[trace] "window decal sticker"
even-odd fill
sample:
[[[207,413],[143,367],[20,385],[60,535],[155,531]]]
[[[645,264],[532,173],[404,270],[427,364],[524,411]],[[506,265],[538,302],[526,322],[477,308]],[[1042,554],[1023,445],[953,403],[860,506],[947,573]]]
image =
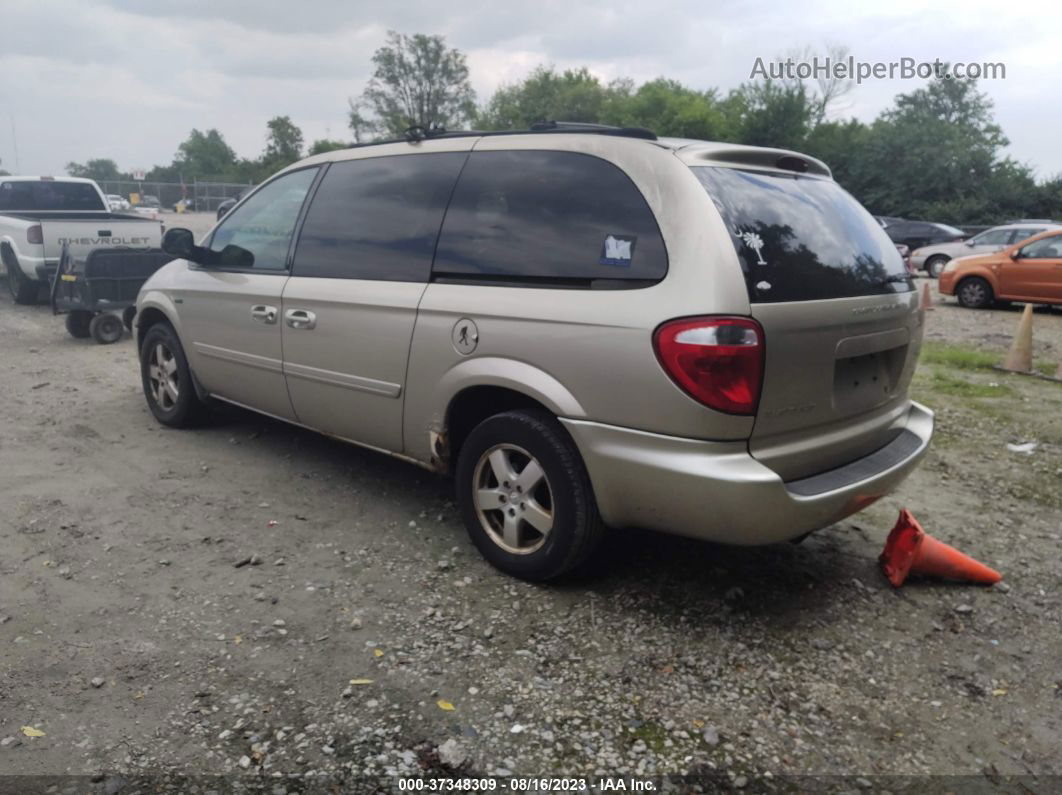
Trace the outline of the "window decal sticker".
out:
[[[608,266],[625,267],[630,267],[635,247],[637,236],[627,236],[608,234],[604,241],[599,260],[599,264]]]
[[[764,245],[762,238],[756,232],[744,232],[736,231],[736,235],[744,242],[746,246],[753,249],[757,257],[757,265],[767,265],[768,263],[763,259],[761,250]]]

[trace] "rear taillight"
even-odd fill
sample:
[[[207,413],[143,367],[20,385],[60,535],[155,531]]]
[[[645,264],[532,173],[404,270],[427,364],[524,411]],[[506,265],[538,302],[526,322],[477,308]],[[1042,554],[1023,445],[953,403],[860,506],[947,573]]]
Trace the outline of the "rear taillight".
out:
[[[654,348],[663,368],[680,387],[698,401],[714,409],[731,414],[752,415],[756,411],[762,379],[764,350],[764,334],[759,324],[749,318],[737,317],[682,318],[664,323],[654,333]]]
[[[43,244],[43,234],[41,225],[37,224],[38,225],[33,225],[27,228],[27,240],[29,244]]]

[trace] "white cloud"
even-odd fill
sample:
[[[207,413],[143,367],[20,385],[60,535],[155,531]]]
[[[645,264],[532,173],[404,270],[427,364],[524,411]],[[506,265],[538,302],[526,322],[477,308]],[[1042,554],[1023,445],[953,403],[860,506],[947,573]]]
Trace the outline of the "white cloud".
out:
[[[805,45],[847,44],[857,59],[890,61],[905,56],[928,60],[1004,61],[1008,79],[981,84],[996,103],[998,120],[1012,141],[1011,153],[1046,174],[1062,171],[1062,152],[1056,142],[1062,111],[1051,100],[1062,69],[1062,51],[1056,40],[1062,12],[1045,0],[1023,5],[1020,13],[1003,14],[994,0],[951,0],[927,6],[914,0],[859,6],[847,0],[776,3],[763,0],[723,5],[694,0],[581,0],[547,0],[519,5],[480,0],[451,3],[380,0],[151,0],[4,0],[5,41],[0,53],[0,104],[14,115],[23,172],[59,172],[67,161],[109,156],[127,168],[168,162],[190,129],[217,127],[242,156],[256,156],[264,145],[266,119],[288,113],[307,137],[346,137],[346,100],[360,93],[371,71],[371,55],[390,29],[441,34],[467,54],[474,86],[482,102],[500,85],[521,79],[541,62],[564,68],[585,66],[604,80],[622,76],[641,81],[665,74],[698,88],[732,88],[747,79],[756,56],[769,58]],[[920,81],[867,82],[850,95],[845,113],[869,121],[899,93],[919,86]],[[9,169],[15,157],[9,119],[0,122],[0,156]]]

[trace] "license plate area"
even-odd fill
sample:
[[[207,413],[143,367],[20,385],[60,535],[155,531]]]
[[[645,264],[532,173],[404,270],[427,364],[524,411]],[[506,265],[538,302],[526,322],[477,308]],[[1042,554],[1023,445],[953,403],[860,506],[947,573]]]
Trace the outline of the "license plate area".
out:
[[[885,403],[893,397],[907,355],[907,345],[899,347],[858,356],[835,359],[833,395],[833,408],[840,416],[865,412]]]

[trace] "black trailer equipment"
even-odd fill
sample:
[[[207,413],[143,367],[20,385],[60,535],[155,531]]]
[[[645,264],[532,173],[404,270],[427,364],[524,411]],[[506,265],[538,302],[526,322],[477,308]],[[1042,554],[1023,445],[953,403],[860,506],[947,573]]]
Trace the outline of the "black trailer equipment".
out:
[[[91,251],[84,261],[75,260],[64,243],[59,264],[51,284],[51,304],[54,314],[67,313],[66,326],[69,333],[76,338],[92,337],[98,344],[116,343],[121,337],[123,323],[131,332],[137,295],[144,282],[163,265],[172,260],[172,256],[158,249],[98,249]]]

